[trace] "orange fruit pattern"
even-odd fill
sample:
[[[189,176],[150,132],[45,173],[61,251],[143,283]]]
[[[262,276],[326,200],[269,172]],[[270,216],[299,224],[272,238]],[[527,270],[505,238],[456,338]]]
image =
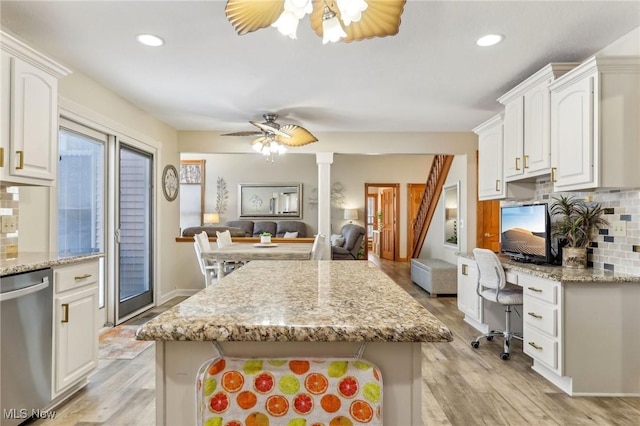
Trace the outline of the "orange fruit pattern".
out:
[[[268,413],[276,417],[280,417],[284,415],[288,412],[289,408],[289,403],[287,399],[283,396],[279,395],[273,395],[268,397],[265,403],[265,408]]]
[[[382,426],[383,385],[381,371],[368,361],[345,358],[319,358],[263,359],[226,357],[204,363],[198,371],[194,383],[198,396],[197,407],[198,425],[237,426]]]
[[[327,377],[322,374],[318,373],[311,373],[306,376],[304,384],[307,391],[315,395],[317,395],[325,393],[328,387],[329,383]]]
[[[221,383],[223,388],[229,392],[233,393],[237,392],[242,389],[242,387],[244,384],[244,376],[238,371],[232,370],[234,371],[229,371],[225,372],[222,376]]]

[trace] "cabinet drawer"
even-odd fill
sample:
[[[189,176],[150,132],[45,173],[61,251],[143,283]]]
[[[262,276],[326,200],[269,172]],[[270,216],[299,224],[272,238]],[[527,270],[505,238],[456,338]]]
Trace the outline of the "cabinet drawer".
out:
[[[558,308],[554,305],[550,305],[546,303],[538,301],[528,296],[524,298],[524,304],[523,308],[524,312],[524,320],[525,327],[530,326],[537,328],[537,329],[546,333],[553,337],[558,337],[557,323]]]
[[[523,351],[528,355],[554,369],[558,369],[558,344],[556,340],[546,337],[541,333],[537,332],[534,328],[526,327],[523,346]]]
[[[97,260],[95,261],[87,262],[55,268],[54,272],[55,292],[61,292],[92,284],[97,284],[99,276],[99,264]]]
[[[519,274],[519,285],[523,287],[523,291],[525,295],[554,304],[558,304],[558,292],[559,284],[558,282],[545,279],[524,274]]]

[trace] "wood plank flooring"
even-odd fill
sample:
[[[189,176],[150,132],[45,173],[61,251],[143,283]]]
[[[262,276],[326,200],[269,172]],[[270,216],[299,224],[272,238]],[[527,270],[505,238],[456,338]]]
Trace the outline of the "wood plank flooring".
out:
[[[477,351],[470,346],[470,341],[481,333],[465,323],[456,305],[456,297],[430,298],[428,294],[411,282],[409,264],[371,259],[400,286],[449,327],[454,335],[454,342],[423,344],[423,425],[609,425],[640,426],[640,398],[620,398],[570,397],[530,369],[532,360],[522,353],[520,342],[515,342],[510,361],[500,360],[501,341],[483,342]],[[132,360],[101,360],[98,370],[91,376],[89,385],[56,410],[57,416],[52,420],[37,420],[33,425],[70,426],[106,425],[111,426],[129,425],[136,426],[154,425],[155,411],[155,352],[153,346]],[[140,324],[183,299],[177,299],[131,320],[126,324]],[[385,425],[390,426],[415,426],[411,425]]]

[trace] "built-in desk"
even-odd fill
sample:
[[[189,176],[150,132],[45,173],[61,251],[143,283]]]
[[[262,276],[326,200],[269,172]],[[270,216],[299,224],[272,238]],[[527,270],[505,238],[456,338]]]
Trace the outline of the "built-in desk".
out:
[[[523,287],[524,301],[522,311],[523,351],[534,359],[532,368],[570,395],[640,396],[640,277],[589,268],[581,270],[570,269],[554,266],[517,263],[507,258],[501,258],[508,282]],[[495,308],[496,304],[486,303],[474,292],[477,281],[477,269],[472,255],[460,254],[458,262],[458,294],[463,293],[461,309],[465,314],[465,320],[483,332],[494,325],[486,322],[491,316],[487,310]]]

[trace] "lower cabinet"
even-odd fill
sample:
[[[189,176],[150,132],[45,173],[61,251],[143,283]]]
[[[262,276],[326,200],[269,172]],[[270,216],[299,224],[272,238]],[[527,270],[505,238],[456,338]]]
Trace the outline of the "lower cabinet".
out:
[[[54,302],[54,397],[62,393],[73,385],[86,378],[98,365],[98,331],[97,327],[98,303],[98,287],[99,267],[98,260],[54,268],[54,281],[55,285]]]
[[[476,328],[482,330],[487,327],[482,325],[483,321],[483,304],[482,299],[477,293],[477,288],[478,274],[476,262],[470,259],[462,257],[458,257],[457,272],[457,281],[458,287],[457,292],[457,296],[458,309],[465,313],[465,320]]]

